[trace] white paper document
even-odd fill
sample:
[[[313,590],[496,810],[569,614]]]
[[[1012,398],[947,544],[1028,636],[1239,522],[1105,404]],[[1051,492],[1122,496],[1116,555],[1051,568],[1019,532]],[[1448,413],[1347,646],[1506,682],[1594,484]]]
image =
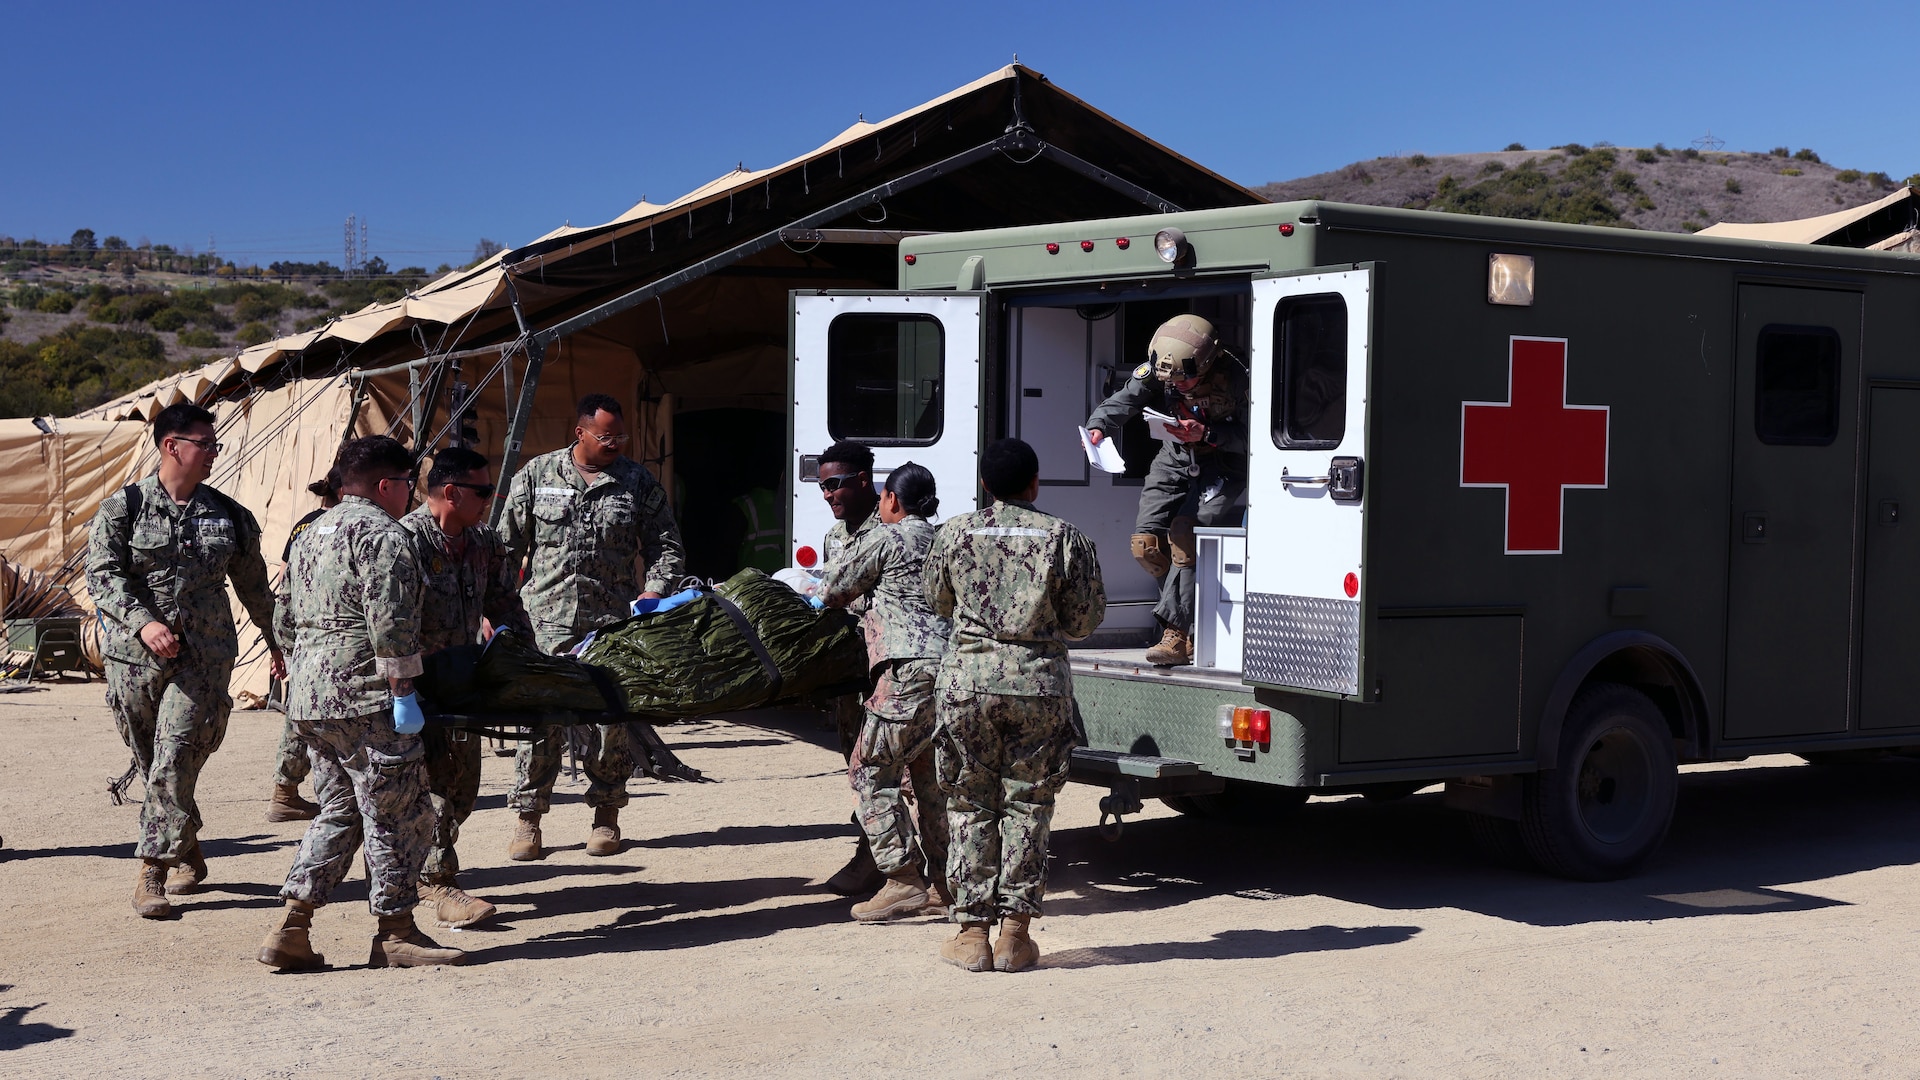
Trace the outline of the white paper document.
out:
[[[1163,441],[1179,441],[1168,426],[1177,429],[1180,423],[1179,419],[1149,407],[1142,410],[1141,416],[1147,423],[1149,431],[1154,438]]]
[[[1125,469],[1125,463],[1114,441],[1105,437],[1098,445],[1092,442],[1087,428],[1081,426],[1078,430],[1083,449],[1090,463],[1095,467],[1109,473],[1122,473]]]

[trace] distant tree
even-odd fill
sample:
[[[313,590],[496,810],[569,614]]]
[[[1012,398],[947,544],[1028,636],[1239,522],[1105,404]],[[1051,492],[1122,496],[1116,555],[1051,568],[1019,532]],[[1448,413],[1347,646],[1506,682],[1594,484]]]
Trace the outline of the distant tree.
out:
[[[1528,148],[1523,144],[1519,142],[1510,142],[1504,149],[1508,152],[1517,152],[1524,151]]]
[[[1820,156],[1810,148],[1803,148],[1794,153],[1793,159],[1818,164],[1822,163]]]
[[[375,277],[386,276],[391,272],[383,258],[375,256],[366,260],[362,265],[365,275],[369,277]]]
[[[103,250],[113,252],[120,252],[130,250],[128,243],[122,237],[111,235],[102,240],[100,245]]]
[[[93,230],[83,228],[73,232],[70,241],[71,248],[76,252],[86,252],[90,253],[97,250],[98,244]]]
[[[482,237],[478,242],[474,250],[473,261],[478,262],[483,261],[504,250],[504,245],[489,238]]]
[[[250,346],[261,344],[272,339],[274,335],[272,331],[261,322],[255,321],[242,326],[235,336],[243,345]]]

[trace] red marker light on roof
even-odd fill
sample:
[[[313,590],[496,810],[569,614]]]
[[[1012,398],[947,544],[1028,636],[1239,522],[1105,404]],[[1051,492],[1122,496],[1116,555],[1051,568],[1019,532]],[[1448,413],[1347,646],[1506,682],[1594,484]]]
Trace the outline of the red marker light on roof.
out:
[[[1060,245],[1056,242],[1048,242],[1045,247],[1048,254],[1057,254],[1060,249]]]
[[[1295,227],[1293,223],[1283,223],[1278,226],[1278,230],[1283,237],[1290,237],[1295,232]]]
[[[1343,582],[1343,589],[1347,597],[1352,598],[1356,598],[1359,586],[1359,581],[1355,573],[1350,572],[1345,575]]]
[[[1130,239],[1127,237],[1118,237],[1115,242],[1117,247],[1122,250],[1128,249],[1130,245]]]
[[[1083,252],[1091,252],[1094,248],[1094,242],[1090,240],[1084,240],[1080,242],[1080,246]]]
[[[810,546],[803,545],[795,552],[795,561],[802,568],[811,568],[818,562],[818,554],[815,549]]]
[[[913,265],[916,263],[917,259],[916,255],[912,254],[904,254],[904,260],[907,265]]]

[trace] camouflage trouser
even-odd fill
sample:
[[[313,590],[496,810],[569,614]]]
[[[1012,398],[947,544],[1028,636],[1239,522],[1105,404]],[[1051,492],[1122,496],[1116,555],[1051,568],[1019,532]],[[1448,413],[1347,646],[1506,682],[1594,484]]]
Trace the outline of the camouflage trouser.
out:
[[[321,809],[304,834],[280,896],[321,905],[352,868],[354,857],[364,841],[371,911],[378,916],[408,913],[418,902],[418,884],[431,842],[434,825],[421,736],[394,733],[390,714],[384,711],[350,720],[298,721],[300,735],[312,751],[315,794]]]
[[[193,664],[162,661],[157,665],[107,659],[108,702],[113,711],[120,736],[132,752],[145,785],[136,855],[175,865],[196,841],[201,822],[195,796],[199,772],[224,738],[231,706],[228,692],[232,660]]]
[[[1176,518],[1188,518],[1201,527],[1231,527],[1239,524],[1245,509],[1245,457],[1239,458],[1236,470],[1222,471],[1220,453],[1201,456],[1198,476],[1187,472],[1187,453],[1168,444],[1154,459],[1144,480],[1134,531],[1167,537]],[[1161,596],[1153,612],[1161,624],[1191,633],[1194,625],[1195,573],[1193,566],[1173,566],[1160,581]]]
[[[472,813],[480,786],[483,751],[482,736],[433,726],[422,733],[434,820],[431,847],[421,874],[422,880],[430,883],[452,885],[460,868],[455,849],[461,826]]]
[[[549,811],[552,791],[562,764],[569,729],[554,726],[542,728],[533,738],[521,744],[516,755],[514,785],[507,804],[517,811],[544,814]],[[584,767],[590,783],[584,799],[591,807],[624,807],[628,801],[626,782],[635,768],[624,725],[597,725],[580,729],[588,736]]]
[[[311,766],[305,745],[300,739],[293,721],[289,717],[285,722],[276,752],[277,763],[273,779],[275,785],[296,786],[310,774]]]
[[[945,801],[934,773],[933,736],[934,721],[933,682],[939,663],[936,658],[893,661],[886,666],[872,698],[849,770],[850,783],[859,799],[859,818],[879,870],[890,876],[903,870],[944,875],[949,841]],[[903,797],[903,779],[910,775],[915,811],[910,814]],[[915,818],[918,824],[918,844],[915,838]]]
[[[843,756],[851,764],[857,755],[859,738],[864,725],[865,713],[863,701],[858,694],[843,694],[828,699],[827,712],[835,728]]]
[[[1067,780],[1073,738],[1071,698],[988,694],[950,688],[937,693],[936,768],[947,798],[951,837],[947,879],[956,896],[951,916],[955,922],[991,922],[1006,914],[1038,915],[1045,890],[1048,835],[1055,795]]]

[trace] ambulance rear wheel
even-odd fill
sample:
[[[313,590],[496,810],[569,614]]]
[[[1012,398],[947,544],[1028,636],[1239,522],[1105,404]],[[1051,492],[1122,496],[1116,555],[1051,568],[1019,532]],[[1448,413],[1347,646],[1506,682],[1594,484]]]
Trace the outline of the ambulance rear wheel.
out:
[[[1663,842],[1671,823],[1678,789],[1677,766],[1670,730],[1660,709],[1640,691],[1618,684],[1595,684],[1576,697],[1563,725],[1556,768],[1527,777],[1523,783],[1521,836],[1529,854],[1543,870],[1578,880],[1611,880],[1629,875]]]

